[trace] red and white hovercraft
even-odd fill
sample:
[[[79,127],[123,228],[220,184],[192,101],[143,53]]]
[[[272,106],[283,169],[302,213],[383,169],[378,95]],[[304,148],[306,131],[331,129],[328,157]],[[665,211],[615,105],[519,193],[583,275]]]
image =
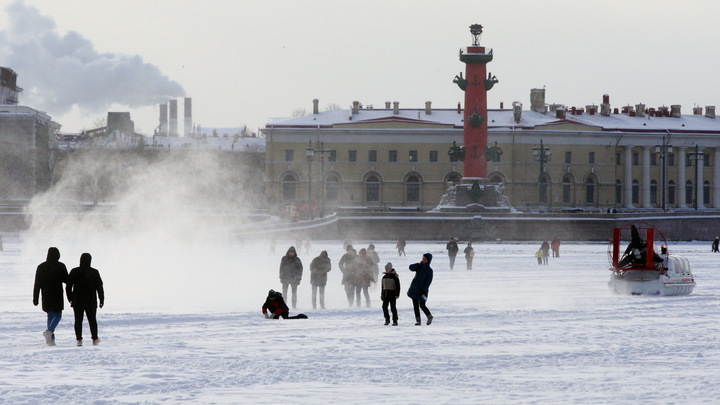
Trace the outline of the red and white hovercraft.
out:
[[[663,234],[653,226],[648,224],[632,225],[613,229],[613,241],[609,248],[609,252],[612,275],[608,284],[611,292],[626,295],[656,295],[669,296],[690,294],[696,285],[687,258],[670,254],[667,249],[667,242]],[[629,231],[630,241],[625,251],[621,254],[622,235],[627,237]],[[658,252],[655,242],[662,243]]]

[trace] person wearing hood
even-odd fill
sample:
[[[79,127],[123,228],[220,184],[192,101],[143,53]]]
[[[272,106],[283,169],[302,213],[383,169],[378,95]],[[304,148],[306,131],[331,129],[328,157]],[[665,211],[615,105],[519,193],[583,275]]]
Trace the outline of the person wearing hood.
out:
[[[450,238],[449,242],[446,245],[446,249],[448,252],[449,262],[451,271],[452,270],[454,270],[454,265],[456,258],[457,255],[459,251],[459,247],[455,238]]]
[[[367,249],[367,255],[372,259],[373,263],[372,269],[373,271],[373,283],[377,282],[379,278],[379,265],[380,259],[378,254],[376,251],[374,244],[370,243]]]
[[[319,300],[321,309],[325,309],[324,291],[327,281],[327,274],[331,269],[331,262],[326,251],[322,251],[319,256],[313,259],[310,265],[310,280],[312,288],[312,303],[313,309],[316,309],[318,291],[319,289]]]
[[[283,296],[287,295],[288,287],[290,284],[292,293],[292,308],[295,309],[297,304],[297,287],[301,282],[303,270],[303,265],[297,254],[295,247],[291,246],[288,250],[285,256],[282,257],[279,272],[279,276],[283,289]]]
[[[62,313],[64,306],[63,283],[67,283],[68,273],[66,266],[60,261],[60,251],[55,247],[50,247],[48,250],[46,261],[37,266],[33,291],[33,305],[38,306],[40,297],[42,297],[42,310],[47,313],[47,328],[43,333],[47,344],[51,346],[55,346],[55,337],[54,332],[62,317]]]
[[[390,315],[388,311],[388,304],[392,312],[393,327],[398,325],[398,316],[396,302],[400,295],[401,289],[399,277],[393,267],[392,263],[388,262],[385,266],[385,272],[381,281],[381,291],[382,307],[386,325],[390,324]]]
[[[83,341],[82,332],[83,318],[86,314],[94,346],[99,343],[98,330],[96,316],[99,300],[99,308],[103,307],[105,298],[104,293],[103,282],[97,269],[91,267],[92,256],[88,253],[83,253],[80,258],[80,266],[72,269],[68,277],[66,292],[69,300],[74,311],[75,319],[74,327],[78,346],[81,346]]]
[[[421,325],[420,308],[427,317],[426,325],[430,325],[433,321],[433,317],[430,311],[426,306],[426,302],[428,298],[429,288],[433,279],[433,271],[430,265],[432,258],[432,253],[425,253],[419,263],[410,264],[409,269],[416,273],[406,294],[412,299],[416,322],[416,326]]]
[[[299,314],[295,316],[289,316],[289,309],[286,304],[281,293],[270,289],[265,302],[262,307],[262,312],[266,319],[278,319],[281,317],[284,319],[307,319],[306,314]]]
[[[357,275],[359,267],[359,261],[360,259],[355,250],[351,245],[348,245],[346,249],[346,253],[342,256],[339,262],[339,268],[343,275],[341,283],[344,287],[348,301],[349,307],[352,307],[355,301],[355,297],[357,294],[357,302],[359,307],[360,301],[360,288],[357,284]]]
[[[358,271],[356,274],[357,279],[356,282],[356,295],[357,301],[356,301],[358,308],[360,305],[360,294],[358,290],[361,290],[365,298],[366,303],[366,307],[370,308],[370,297],[368,289],[374,279],[373,274],[373,260],[369,257],[365,248],[360,249],[357,262],[358,266]]]

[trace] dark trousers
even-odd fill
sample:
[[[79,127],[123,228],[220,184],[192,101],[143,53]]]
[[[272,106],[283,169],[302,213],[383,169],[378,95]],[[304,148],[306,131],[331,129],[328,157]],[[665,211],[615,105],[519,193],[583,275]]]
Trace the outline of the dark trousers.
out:
[[[428,318],[432,316],[429,309],[426,306],[426,301],[421,301],[413,299],[412,302],[413,302],[413,306],[414,312],[416,319],[420,319],[420,310],[421,308],[423,312]]]
[[[393,322],[398,322],[398,316],[396,304],[396,297],[387,299],[383,299],[382,306],[384,317],[388,322],[390,319],[390,315],[388,309],[388,304],[392,313],[392,318]]]
[[[96,318],[97,308],[93,306],[89,306],[87,307],[73,307],[75,317],[75,321],[74,325],[76,337],[77,340],[82,340],[82,332],[83,318],[85,314],[87,317],[91,333],[92,340],[98,339],[98,328]]]

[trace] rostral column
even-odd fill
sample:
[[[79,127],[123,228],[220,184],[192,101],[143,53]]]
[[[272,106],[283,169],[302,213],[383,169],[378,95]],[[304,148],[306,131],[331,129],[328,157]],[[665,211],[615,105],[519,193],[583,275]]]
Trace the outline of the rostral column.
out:
[[[465,148],[463,182],[468,183],[475,181],[485,182],[487,178],[487,160],[486,155],[488,126],[487,121],[487,92],[498,82],[497,78],[486,72],[486,64],[492,61],[493,57],[492,49],[487,54],[484,47],[479,44],[483,27],[479,24],[472,24],[470,28],[472,39],[472,45],[467,47],[463,52],[461,48],[459,57],[462,62],[466,64],[465,77],[460,73],[454,81],[465,93],[464,106],[463,141]]]

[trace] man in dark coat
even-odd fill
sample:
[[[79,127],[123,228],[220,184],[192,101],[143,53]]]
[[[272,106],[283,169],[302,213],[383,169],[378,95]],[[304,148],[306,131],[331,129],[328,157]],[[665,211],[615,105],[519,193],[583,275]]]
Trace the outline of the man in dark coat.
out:
[[[349,307],[352,307],[355,301],[355,297],[357,294],[357,299],[358,307],[360,304],[360,288],[357,282],[359,266],[358,263],[360,259],[356,252],[352,246],[348,246],[345,254],[341,258],[338,266],[343,275],[341,283],[344,287],[348,301]]]
[[[278,319],[281,317],[285,319],[307,319],[307,316],[303,314],[299,314],[295,316],[289,316],[289,309],[286,304],[281,293],[271,290],[270,290],[267,298],[262,307],[262,312],[266,319]]]
[[[327,274],[331,269],[331,262],[326,251],[322,251],[319,256],[313,259],[310,266],[312,293],[312,301],[313,309],[316,309],[317,299],[317,294],[319,289],[319,298],[321,309],[325,309],[324,298],[324,291],[327,281]]]
[[[297,304],[297,287],[300,283],[302,278],[303,268],[301,260],[297,256],[296,248],[292,245],[288,250],[285,256],[282,257],[279,272],[279,277],[283,287],[283,295],[287,295],[288,287],[290,284],[292,293],[292,308],[295,309]]]
[[[448,253],[450,268],[452,270],[454,269],[454,265],[459,249],[458,245],[455,239],[456,238],[451,238],[447,244],[446,245],[446,249]]]
[[[426,302],[428,298],[429,288],[433,279],[433,271],[430,265],[432,258],[432,254],[426,252],[419,263],[410,264],[409,269],[416,273],[406,294],[412,299],[414,311],[416,319],[416,326],[421,325],[420,310],[421,308],[427,318],[426,325],[432,324],[433,316],[426,306]]]
[[[47,330],[43,332],[47,344],[51,346],[55,345],[55,338],[54,331],[62,317],[62,312],[64,308],[63,283],[67,283],[68,273],[65,265],[59,261],[60,253],[56,247],[49,247],[46,260],[37,267],[35,278],[33,293],[33,303],[36,307],[39,303],[40,294],[42,293],[42,308],[47,314]]]
[[[82,329],[83,317],[87,316],[93,342],[94,345],[99,344],[98,329],[96,318],[98,303],[101,309],[104,305],[104,293],[103,282],[97,269],[91,267],[92,256],[88,253],[83,253],[80,258],[80,266],[72,269],[68,277],[66,289],[68,298],[74,311],[75,319],[75,332],[78,346],[82,346]]]

